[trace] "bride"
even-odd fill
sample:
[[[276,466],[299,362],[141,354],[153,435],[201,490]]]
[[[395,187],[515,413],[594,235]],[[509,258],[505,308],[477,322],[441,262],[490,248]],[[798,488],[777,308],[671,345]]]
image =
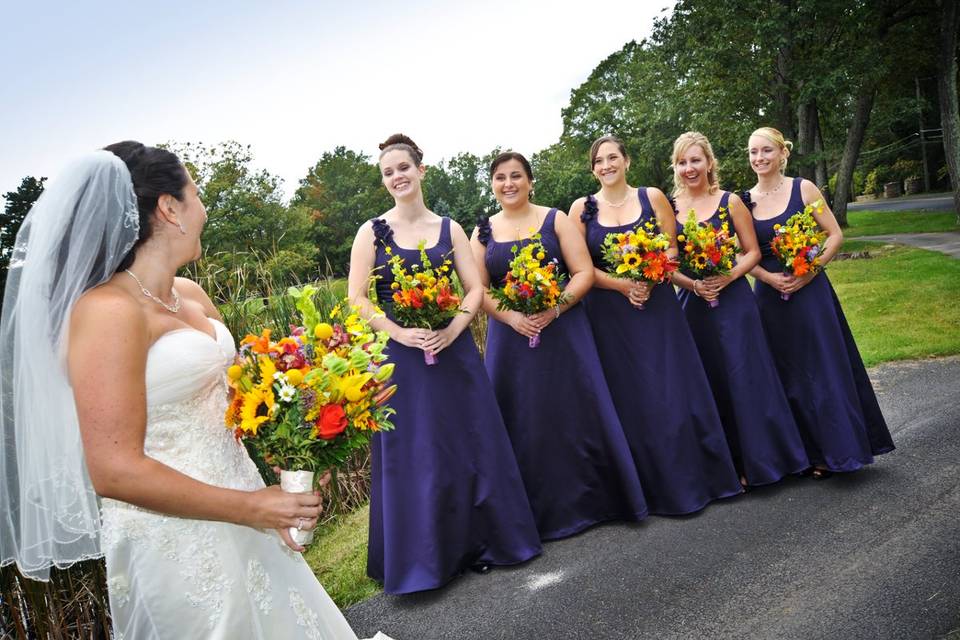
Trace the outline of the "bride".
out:
[[[0,329],[0,514],[0,563],[16,562],[22,574],[45,581],[51,567],[100,556],[105,558],[115,638],[263,638],[356,639],[350,627],[305,563],[287,528],[314,528],[321,509],[318,495],[282,493],[277,486],[265,488],[254,464],[223,423],[228,394],[223,371],[235,355],[235,343],[210,300],[195,282],[174,276],[178,268],[198,258],[206,213],[193,180],[173,152],[123,141],[80,159],[48,188],[25,219],[11,257]]]

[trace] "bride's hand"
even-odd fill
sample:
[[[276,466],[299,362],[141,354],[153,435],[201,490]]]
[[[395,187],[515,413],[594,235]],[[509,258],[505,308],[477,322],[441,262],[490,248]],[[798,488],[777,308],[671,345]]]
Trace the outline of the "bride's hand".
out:
[[[243,524],[260,529],[277,529],[286,544],[295,551],[303,551],[303,547],[297,544],[291,539],[287,530],[292,527],[307,530],[315,528],[321,511],[321,497],[313,493],[287,493],[282,491],[279,485],[274,485],[252,493],[251,508],[247,510]]]

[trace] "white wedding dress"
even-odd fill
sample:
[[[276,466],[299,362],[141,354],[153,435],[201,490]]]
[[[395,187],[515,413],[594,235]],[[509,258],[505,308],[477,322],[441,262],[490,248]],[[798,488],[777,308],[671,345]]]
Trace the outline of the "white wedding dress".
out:
[[[329,640],[356,640],[355,634],[299,554],[287,548],[277,533],[228,523],[180,518],[156,513],[112,499],[101,500],[102,540],[115,638],[127,640],[204,638],[233,639],[251,638]],[[236,354],[233,339],[224,325],[212,320],[217,340],[200,331],[185,328],[162,335],[149,350],[146,367],[147,423],[144,447],[147,455],[204,483],[241,490],[256,490],[265,486],[254,463],[224,424],[227,395],[225,368]]]

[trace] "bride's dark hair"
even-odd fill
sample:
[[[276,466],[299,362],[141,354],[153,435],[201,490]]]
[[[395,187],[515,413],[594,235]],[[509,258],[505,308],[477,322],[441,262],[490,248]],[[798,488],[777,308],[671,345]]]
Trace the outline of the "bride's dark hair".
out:
[[[104,150],[109,151],[121,159],[126,165],[130,173],[137,199],[140,225],[138,240],[119,265],[117,271],[121,271],[129,267],[133,262],[137,248],[151,237],[152,231],[152,216],[158,204],[158,200],[161,195],[168,194],[179,200],[183,200],[183,193],[188,181],[186,170],[177,156],[169,150],[147,146],[137,141],[123,141],[106,146]]]
[[[378,146],[381,152],[378,159],[388,152],[394,150],[405,150],[411,157],[415,166],[419,167],[422,164],[423,152],[411,138],[402,133],[398,133],[392,135]]]

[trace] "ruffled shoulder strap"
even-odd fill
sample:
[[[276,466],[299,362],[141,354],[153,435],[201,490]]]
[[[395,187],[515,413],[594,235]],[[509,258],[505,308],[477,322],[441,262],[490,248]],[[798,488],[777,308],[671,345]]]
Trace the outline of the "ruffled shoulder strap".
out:
[[[739,194],[741,199],[748,209],[748,210],[752,212],[757,203],[752,201],[752,197],[749,190],[744,190]]]
[[[680,215],[677,207],[676,198],[673,196],[669,196],[668,199],[670,205],[674,212],[674,215],[676,216]]]
[[[393,240],[393,231],[385,219],[381,218],[372,219],[372,226],[375,237],[375,244],[389,245]]]
[[[592,221],[596,220],[598,213],[598,204],[595,195],[591,194],[586,197],[583,210],[580,215],[581,222],[588,224]]]
[[[478,217],[477,224],[477,236],[479,241],[486,247],[492,236],[492,229],[489,218],[488,216],[482,215]]]

